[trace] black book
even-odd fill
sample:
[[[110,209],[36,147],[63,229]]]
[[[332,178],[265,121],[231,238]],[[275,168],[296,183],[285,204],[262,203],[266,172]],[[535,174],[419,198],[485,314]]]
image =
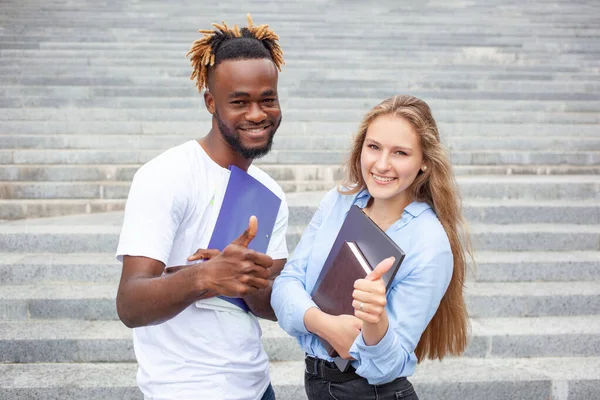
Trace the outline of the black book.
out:
[[[393,266],[382,278],[386,284],[386,290],[389,288],[405,256],[404,251],[357,206],[353,205],[348,212],[321,271],[311,295],[313,299],[323,312],[333,315],[354,314],[352,304],[352,294],[354,281],[365,277],[368,273],[361,263],[362,257],[370,270],[376,267],[383,260],[390,257],[396,257]],[[335,351],[325,340],[321,339],[329,354],[334,360],[340,370],[345,371],[351,361],[340,358]],[[353,250],[354,244],[357,249]]]

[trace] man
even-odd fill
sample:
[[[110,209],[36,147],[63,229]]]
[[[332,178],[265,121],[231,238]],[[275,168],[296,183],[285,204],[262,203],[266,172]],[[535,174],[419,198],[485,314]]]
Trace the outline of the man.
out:
[[[139,367],[136,380],[146,399],[274,399],[268,373],[268,358],[260,342],[261,331],[256,317],[275,319],[269,300],[273,279],[279,274],[288,256],[285,237],[288,213],[283,191],[272,178],[251,164],[254,159],[267,153],[282,118],[277,93],[278,71],[283,63],[277,36],[266,25],[254,26],[249,16],[249,27],[240,29],[214,24],[216,30],[201,30],[204,36],[194,43],[189,53],[194,70],[192,76],[199,90],[205,89],[204,98],[207,110],[212,114],[212,128],[205,137],[170,149],[141,167],[134,177],[127,202],[123,226],[116,257],[124,263],[117,298],[117,309],[120,319],[133,330],[134,347]],[[198,249],[207,247],[219,213],[229,175],[228,165],[239,167],[264,184],[282,200],[266,254],[246,249],[256,230],[256,220],[252,220],[248,230],[221,253],[210,254],[207,261],[197,264],[189,263],[200,256],[188,257]],[[247,313],[216,296],[243,297],[252,313]],[[165,267],[172,267],[176,272],[164,274]]]

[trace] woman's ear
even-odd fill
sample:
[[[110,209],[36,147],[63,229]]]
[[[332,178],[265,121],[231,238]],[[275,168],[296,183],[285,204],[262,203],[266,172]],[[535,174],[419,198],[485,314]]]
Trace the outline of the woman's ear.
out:
[[[204,99],[206,108],[211,115],[214,115],[215,113],[214,97],[213,97],[211,92],[208,91],[210,90],[205,90],[204,95]]]
[[[427,169],[428,168],[427,165],[423,165],[421,168],[421,171],[425,172]]]

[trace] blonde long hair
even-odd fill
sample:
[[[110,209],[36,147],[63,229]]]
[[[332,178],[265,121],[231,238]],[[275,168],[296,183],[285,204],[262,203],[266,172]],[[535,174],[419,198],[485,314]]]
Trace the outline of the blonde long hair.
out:
[[[412,96],[400,95],[385,100],[369,111],[363,119],[354,140],[352,151],[345,167],[345,179],[339,191],[345,194],[357,193],[367,187],[361,172],[361,154],[368,128],[372,121],[383,115],[392,115],[406,120],[411,123],[420,138],[424,163],[427,167],[426,171],[420,171],[408,190],[413,200],[428,203],[437,215],[448,237],[454,261],[452,278],[436,312],[423,333],[415,350],[419,362],[425,358],[434,359],[441,359],[447,354],[460,355],[467,345],[468,325],[468,316],[463,294],[467,265],[467,254],[473,258],[472,248],[466,223],[462,215],[462,202],[448,156],[441,144],[438,129],[429,106],[423,101]]]

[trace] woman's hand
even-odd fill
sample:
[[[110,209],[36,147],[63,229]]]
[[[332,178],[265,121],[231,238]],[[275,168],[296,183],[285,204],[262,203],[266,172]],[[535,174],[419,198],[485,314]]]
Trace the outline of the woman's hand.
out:
[[[342,315],[336,316],[325,313],[315,307],[311,307],[306,312],[304,318],[305,325],[308,330],[325,340],[336,350],[340,357],[347,359],[351,359],[349,352],[350,348],[361,331],[362,323],[359,319],[351,315]]]
[[[387,331],[388,325],[388,320],[385,308],[387,303],[386,294],[386,285],[381,277],[393,266],[394,258],[390,257],[380,262],[377,266],[366,278],[357,280],[354,285],[353,300],[352,304],[355,309],[355,316],[363,322],[363,337],[366,345],[375,345],[381,340]]]
[[[350,315],[340,315],[338,316],[331,316],[329,326],[328,332],[329,339],[326,339],[337,352],[340,357],[344,359],[352,359],[348,352],[361,331],[362,325],[361,321],[355,317]]]

